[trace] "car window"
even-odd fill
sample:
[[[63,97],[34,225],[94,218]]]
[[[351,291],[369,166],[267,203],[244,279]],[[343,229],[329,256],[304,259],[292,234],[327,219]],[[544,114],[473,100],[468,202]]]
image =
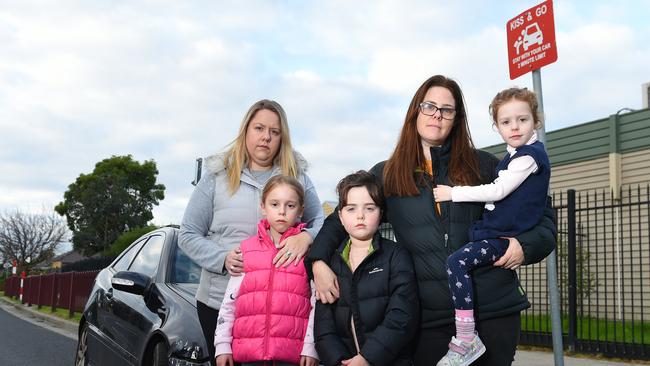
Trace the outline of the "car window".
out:
[[[122,255],[120,259],[113,265],[114,271],[125,271],[128,267],[132,260],[135,254],[146,240],[146,238],[143,238],[134,245],[130,246]]]
[[[155,272],[157,268],[161,254],[164,241],[164,235],[152,235],[140,251],[135,257],[129,269],[129,271],[141,273],[151,277]]]
[[[201,268],[193,261],[177,246],[176,246],[173,253],[171,278],[170,282],[175,283],[194,283],[198,284],[200,279]]]

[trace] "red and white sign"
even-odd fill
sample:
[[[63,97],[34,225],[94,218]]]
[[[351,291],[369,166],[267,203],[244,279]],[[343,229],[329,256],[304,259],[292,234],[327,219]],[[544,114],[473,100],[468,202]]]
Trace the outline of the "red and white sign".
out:
[[[555,36],[553,10],[552,0],[548,0],[523,12],[517,16],[508,21],[506,25],[508,48],[508,60],[509,64],[510,78],[514,79],[530,71],[538,69],[557,60],[557,50],[555,42]]]

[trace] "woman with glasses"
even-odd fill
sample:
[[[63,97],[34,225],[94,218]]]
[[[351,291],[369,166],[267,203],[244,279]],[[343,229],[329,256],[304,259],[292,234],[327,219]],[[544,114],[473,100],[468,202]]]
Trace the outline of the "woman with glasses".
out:
[[[452,185],[470,185],[485,184],[494,180],[498,160],[491,154],[475,149],[470,136],[462,92],[458,84],[445,76],[437,75],[425,81],[417,90],[410,103],[397,145],[389,159],[374,166],[370,171],[381,179],[386,200],[384,219],[392,225],[398,243],[405,246],[412,255],[419,288],[420,304],[420,328],[414,346],[415,365],[433,366],[448,352],[448,341],[455,335],[454,310],[448,286],[446,268],[447,257],[467,242],[470,225],[482,216],[483,203],[435,202],[432,189],[438,184]],[[553,211],[547,206],[543,219],[532,229],[514,238],[509,238],[509,246],[503,257],[492,267],[481,268],[474,272],[476,326],[488,351],[472,365],[511,365],[519,337],[520,311],[531,306],[514,271],[518,266],[539,262],[555,248],[555,228]],[[328,217],[310,249],[306,263],[311,263],[318,297],[324,303],[333,303],[339,295],[338,283],[332,271],[326,264],[346,235],[337,215],[333,214]]]

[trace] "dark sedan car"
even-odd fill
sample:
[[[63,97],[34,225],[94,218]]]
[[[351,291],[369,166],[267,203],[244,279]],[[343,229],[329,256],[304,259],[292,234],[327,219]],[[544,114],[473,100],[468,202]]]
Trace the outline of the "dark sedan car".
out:
[[[113,263],[98,274],[80,323],[76,365],[160,365],[183,366],[209,365],[208,353],[197,315],[194,296],[199,282],[200,268],[177,247],[178,228],[164,227],[151,232],[138,239],[122,253]]]

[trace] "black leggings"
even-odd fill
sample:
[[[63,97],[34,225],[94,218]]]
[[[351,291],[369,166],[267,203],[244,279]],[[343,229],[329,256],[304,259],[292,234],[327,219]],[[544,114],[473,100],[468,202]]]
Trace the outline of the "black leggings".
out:
[[[474,310],[474,303],[473,284],[470,272],[479,267],[493,264],[497,260],[502,257],[508,247],[508,240],[502,239],[489,239],[474,242],[470,242],[457,250],[448,257],[447,264],[447,268],[449,287],[454,305],[454,309],[469,310]]]
[[[210,361],[212,365],[216,365],[215,358],[215,353],[214,338],[218,315],[219,315],[219,311],[210,307],[207,305],[197,300],[197,312],[200,324],[207,344]]]
[[[520,313],[481,321],[476,322],[477,331],[487,350],[472,366],[508,366],[512,364],[519,339],[520,329]],[[451,337],[456,335],[454,323],[431,329],[421,329],[418,335],[414,360],[416,366],[429,366],[434,365],[446,354]]]

